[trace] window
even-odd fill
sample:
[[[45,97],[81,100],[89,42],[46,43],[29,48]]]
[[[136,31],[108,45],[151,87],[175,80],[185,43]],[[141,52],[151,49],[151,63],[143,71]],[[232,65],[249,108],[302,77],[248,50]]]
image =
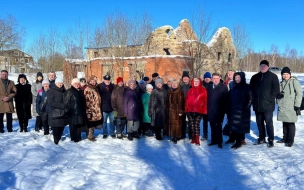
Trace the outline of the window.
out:
[[[18,62],[18,59],[16,57],[15,62]]]
[[[216,60],[220,61],[221,52],[218,52],[218,59]]]
[[[165,48],[163,49],[166,53],[166,55],[170,55],[169,48]]]
[[[94,52],[94,57],[97,58],[98,56],[98,52]]]
[[[19,56],[19,52],[15,51],[14,54],[14,56]]]
[[[231,53],[229,53],[228,58],[228,62],[231,62]]]
[[[25,58],[25,63],[29,63],[29,59],[27,58]]]

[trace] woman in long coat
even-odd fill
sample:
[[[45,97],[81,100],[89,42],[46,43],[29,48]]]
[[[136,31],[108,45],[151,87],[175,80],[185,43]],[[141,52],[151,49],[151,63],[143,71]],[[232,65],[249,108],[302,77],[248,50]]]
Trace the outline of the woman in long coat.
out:
[[[50,90],[47,94],[47,103],[49,106],[49,124],[52,128],[53,132],[54,142],[56,144],[58,144],[60,140],[63,133],[64,129],[67,124],[66,110],[65,107],[64,100],[65,100],[64,96],[66,91],[64,87],[63,86],[63,82],[62,78],[58,77],[57,77],[55,81],[55,84]]]
[[[18,119],[19,120],[20,132],[27,132],[28,122],[32,117],[31,116],[31,109],[32,99],[31,86],[28,82],[26,77],[24,74],[20,74],[18,77],[18,84],[16,85],[17,93],[15,97],[15,103]]]
[[[172,141],[176,144],[178,139],[179,140],[182,136],[182,128],[181,130],[182,124],[182,117],[181,117],[184,113],[184,101],[185,103],[184,93],[179,86],[179,82],[176,78],[169,82],[171,82],[171,87],[168,91],[167,97],[167,101],[166,106],[167,104],[168,123],[165,127],[164,130],[164,134],[168,135],[173,137]]]
[[[158,140],[163,140],[162,136],[161,135],[161,130],[164,128],[166,116],[165,117],[166,103],[167,93],[165,89],[163,87],[163,80],[159,78],[155,82],[155,88],[152,92],[150,98],[149,104],[149,108],[148,113],[151,118],[151,124],[154,128],[157,141]]]
[[[151,125],[151,118],[148,113],[149,107],[149,103],[151,94],[153,90],[153,86],[151,84],[147,84],[146,87],[146,91],[142,96],[143,112],[142,121],[143,119],[143,130],[145,131],[145,135],[149,137],[152,137],[154,132],[152,131],[154,131]]]
[[[282,81],[280,84],[280,88],[281,92],[278,96],[277,99],[278,107],[278,111],[277,118],[278,116],[278,121],[282,121],[283,125],[283,138],[280,140],[276,142],[279,143],[285,143],[285,146],[290,147],[292,147],[294,142],[295,132],[296,131],[295,122],[297,122],[298,116],[300,111],[300,107],[302,99],[302,90],[301,86],[299,82],[296,78],[292,77],[291,76],[291,72],[289,68],[288,67],[284,67],[281,72],[282,77]]]
[[[131,142],[133,140],[133,136],[135,138],[140,138],[140,135],[138,134],[139,122],[139,95],[137,91],[136,90],[136,84],[135,80],[132,80],[132,79],[128,81],[128,88],[125,90],[124,95],[124,114],[126,115],[127,123],[127,130],[128,138]],[[132,128],[133,125],[133,130]]]
[[[36,111],[36,100],[38,93],[38,92],[42,87],[43,76],[41,72],[38,72],[37,74],[36,81],[32,83],[31,89],[33,102],[33,116],[36,117],[35,130],[35,131],[40,132],[38,131],[42,129],[42,122],[41,117]]]
[[[191,135],[192,140],[191,143],[192,144],[200,145],[200,122],[203,117],[203,114],[207,114],[207,93],[206,89],[202,87],[202,82],[200,78],[196,77],[191,80],[191,86],[192,86],[187,93],[185,103],[185,111],[187,115],[189,121],[189,125],[191,129],[192,134]]]
[[[250,131],[250,125],[251,119],[250,121],[251,114],[250,105],[251,107],[252,97],[250,87],[246,82],[245,75],[246,74],[242,72],[238,72],[234,74],[233,79],[234,87],[229,90],[228,94],[229,100],[228,111],[229,127],[231,134],[230,133],[230,138],[237,140],[236,141],[234,145],[233,144],[231,148],[236,149],[241,147],[242,145],[242,140],[244,140],[245,133],[249,133]]]
[[[84,127],[86,123],[86,102],[83,91],[80,88],[80,83],[79,79],[75,78],[74,78],[71,83],[71,88],[66,91],[66,97],[65,101],[68,117],[68,122],[70,130],[70,136],[72,141],[77,142],[81,141],[81,131],[82,127]]]
[[[36,111],[39,115],[41,119],[43,125],[44,131],[44,135],[49,135],[50,130],[49,129],[48,114],[49,110],[49,106],[47,103],[47,95],[50,89],[49,82],[49,80],[43,80],[42,83],[42,87],[38,92],[36,100]]]
[[[86,113],[88,121],[88,139],[91,141],[96,141],[95,137],[94,136],[94,128],[97,127],[101,126],[103,124],[101,108],[101,97],[98,90],[98,86],[97,81],[95,76],[91,76],[88,80],[88,84],[84,91],[84,95],[86,99]]]

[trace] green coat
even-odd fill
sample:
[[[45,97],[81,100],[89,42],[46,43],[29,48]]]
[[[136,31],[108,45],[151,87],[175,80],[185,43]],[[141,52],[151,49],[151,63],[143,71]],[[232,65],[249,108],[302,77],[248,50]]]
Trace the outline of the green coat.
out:
[[[150,118],[148,114],[149,106],[150,94],[147,92],[143,94],[142,97],[142,102],[144,111],[143,116],[143,122],[146,123],[151,123],[151,116]]]
[[[296,78],[292,77],[288,81],[284,80],[280,83],[280,92],[284,91],[284,96],[282,99],[278,99],[277,101],[278,105],[278,110],[277,119],[278,121],[295,123],[296,122],[297,122],[298,117],[294,109],[294,106],[299,107],[300,107],[302,99],[302,90],[301,86],[299,82]]]

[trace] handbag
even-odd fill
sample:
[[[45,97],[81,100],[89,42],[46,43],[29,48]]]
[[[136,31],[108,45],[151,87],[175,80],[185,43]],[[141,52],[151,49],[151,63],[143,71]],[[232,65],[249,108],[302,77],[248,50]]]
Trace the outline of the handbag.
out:
[[[302,102],[301,103],[300,110],[304,110],[304,97],[302,97]]]
[[[65,116],[65,111],[62,109],[56,108],[54,109],[49,113],[49,117],[52,119],[58,119],[66,117]]]

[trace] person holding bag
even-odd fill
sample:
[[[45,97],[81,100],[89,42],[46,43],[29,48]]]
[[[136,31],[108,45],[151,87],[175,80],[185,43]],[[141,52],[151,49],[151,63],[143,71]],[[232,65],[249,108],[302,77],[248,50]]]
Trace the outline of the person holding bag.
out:
[[[295,78],[291,76],[291,72],[289,68],[288,67],[284,67],[281,72],[282,78],[282,80],[280,84],[280,92],[277,97],[278,109],[277,119],[278,121],[282,121],[283,125],[283,138],[280,140],[276,142],[279,143],[285,143],[285,146],[290,147],[292,147],[294,143],[295,131],[296,131],[295,122],[297,122],[298,116],[301,112],[300,111],[300,107],[302,99],[302,89],[299,81]]]
[[[67,119],[65,113],[64,94],[66,90],[63,86],[63,82],[62,78],[58,77],[55,81],[55,86],[53,86],[50,90],[47,95],[47,103],[49,107],[49,123],[52,128],[53,132],[54,142],[56,144],[58,144],[60,140],[63,133],[64,129],[67,124]]]

